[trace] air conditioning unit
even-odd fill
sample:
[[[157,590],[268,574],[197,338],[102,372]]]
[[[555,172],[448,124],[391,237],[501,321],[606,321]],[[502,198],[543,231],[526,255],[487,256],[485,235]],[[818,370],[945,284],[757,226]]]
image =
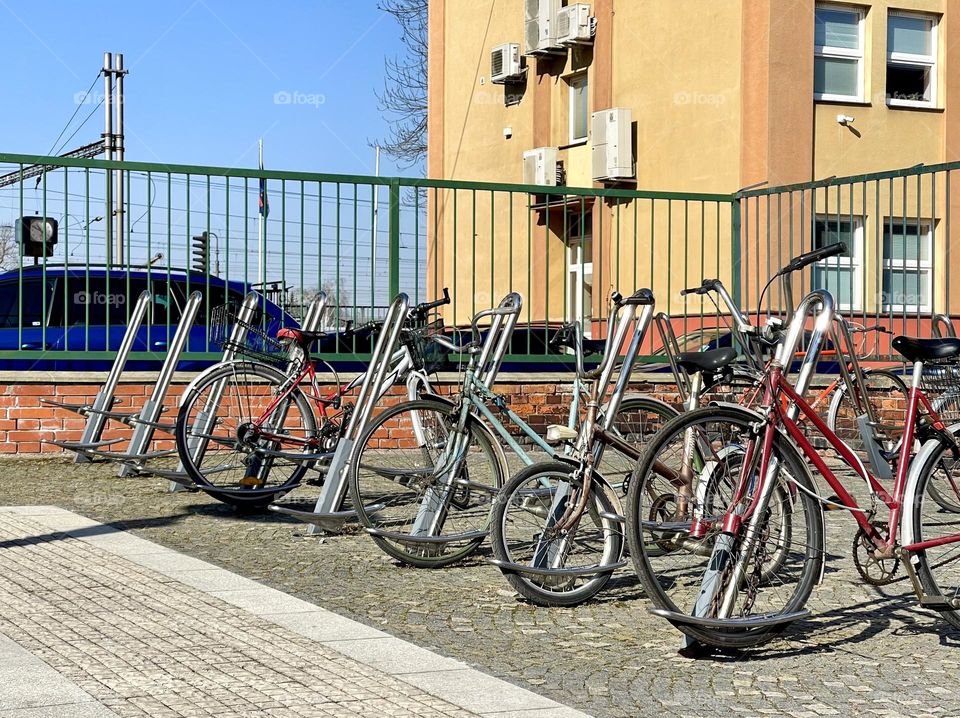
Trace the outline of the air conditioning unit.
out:
[[[520,47],[518,43],[509,43],[494,47],[491,53],[491,82],[495,84],[504,84],[510,81],[523,78],[524,72],[521,66]]]
[[[633,156],[632,135],[632,114],[630,108],[613,108],[593,113],[591,117],[592,173],[594,181],[633,179],[636,173]]]
[[[523,184],[536,185],[556,186],[558,173],[558,150],[554,147],[542,147],[526,151],[523,155]]]
[[[581,44],[589,44],[593,42],[594,29],[589,4],[583,3],[577,3],[560,9],[557,18],[557,43],[563,46],[571,46]]]
[[[532,55],[562,53],[566,50],[557,43],[557,21],[561,8],[561,0],[524,0],[525,14],[524,55]]]

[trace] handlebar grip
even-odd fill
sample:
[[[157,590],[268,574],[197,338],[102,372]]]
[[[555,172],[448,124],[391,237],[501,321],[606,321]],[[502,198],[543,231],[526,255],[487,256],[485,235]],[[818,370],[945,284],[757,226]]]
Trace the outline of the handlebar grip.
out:
[[[710,291],[715,290],[719,281],[718,279],[705,279],[699,287],[687,288],[680,291],[681,296],[685,296],[689,294],[693,294],[704,295]]]
[[[803,268],[813,263],[824,259],[842,254],[847,251],[846,244],[842,242],[838,242],[797,256],[790,261],[784,268],[781,273],[793,272]]]
[[[440,299],[419,304],[413,309],[413,313],[422,314],[430,310],[450,303],[449,289],[445,287],[443,290],[443,297]]]

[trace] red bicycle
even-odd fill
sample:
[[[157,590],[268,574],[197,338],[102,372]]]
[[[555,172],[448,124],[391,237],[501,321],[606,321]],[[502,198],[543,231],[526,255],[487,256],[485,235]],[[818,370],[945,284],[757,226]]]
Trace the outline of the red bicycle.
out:
[[[633,475],[626,505],[630,553],[641,581],[655,608],[650,609],[686,634],[685,649],[749,647],[763,643],[809,612],[804,607],[824,568],[824,504],[850,512],[858,524],[853,557],[864,580],[877,585],[889,582],[902,564],[922,605],[939,612],[949,623],[960,628],[960,514],[946,510],[934,497],[938,494],[960,500],[960,455],[955,438],[960,424],[946,428],[944,407],[957,406],[943,397],[960,395],[960,338],[920,339],[898,336],[892,346],[913,365],[903,435],[890,491],[802,397],[805,386],[804,368],[813,366],[833,318],[833,297],[825,291],[814,291],[801,303],[762,378],[763,401],[754,409],[732,406],[713,406],[686,413],[671,421],[651,440]],[[821,434],[843,463],[866,483],[870,502],[862,507],[807,438],[812,429]],[[784,370],[797,347],[809,310],[819,308],[808,351],[795,388],[788,381]],[[818,495],[807,461],[823,476],[834,496]],[[874,425],[864,420],[860,430],[869,433]],[[916,440],[924,444],[911,459]]]

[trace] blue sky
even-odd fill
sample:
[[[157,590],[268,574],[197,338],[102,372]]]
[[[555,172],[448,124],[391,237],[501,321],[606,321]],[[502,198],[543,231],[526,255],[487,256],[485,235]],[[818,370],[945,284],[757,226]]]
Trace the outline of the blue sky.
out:
[[[126,86],[127,160],[255,168],[257,161],[257,139],[264,137],[266,168],[365,174],[373,174],[373,150],[367,143],[386,134],[387,124],[377,108],[376,92],[383,87],[384,58],[400,54],[399,29],[392,17],[377,9],[375,0],[254,2],[250,0],[184,0],[109,2],[102,0],[0,0],[0,18],[8,66],[2,81],[5,103],[2,151],[46,154],[99,70],[104,51],[123,52],[129,73]],[[102,131],[103,111],[98,109],[66,148],[97,140]],[[96,100],[80,108],[75,124],[88,115],[102,95],[102,78],[95,86]],[[400,171],[384,156],[381,174],[409,174],[415,170]]]

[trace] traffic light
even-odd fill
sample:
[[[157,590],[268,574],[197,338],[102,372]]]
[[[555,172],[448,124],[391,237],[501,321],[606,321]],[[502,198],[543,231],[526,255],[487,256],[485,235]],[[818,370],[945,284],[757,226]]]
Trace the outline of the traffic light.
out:
[[[192,269],[205,274],[209,272],[209,237],[208,232],[204,231],[201,235],[192,237]]]
[[[15,232],[21,247],[22,256],[35,257],[51,257],[54,252],[54,246],[58,241],[58,221],[52,218],[36,216],[27,216],[16,219]]]

